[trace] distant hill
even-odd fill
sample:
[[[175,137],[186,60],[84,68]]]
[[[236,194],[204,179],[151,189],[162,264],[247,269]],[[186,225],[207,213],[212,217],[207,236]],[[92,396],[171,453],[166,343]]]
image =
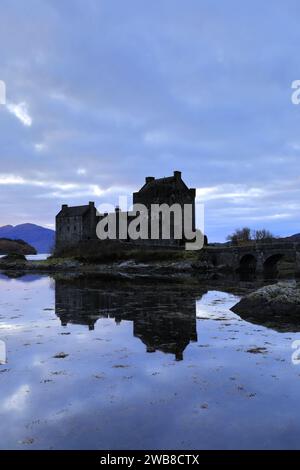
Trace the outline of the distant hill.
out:
[[[29,223],[14,226],[10,225],[0,227],[0,238],[8,238],[14,240],[18,240],[20,239],[31,245],[36,249],[38,253],[50,253],[53,247],[55,240],[55,231],[45,228],[41,226]]]
[[[291,236],[284,238],[291,241],[300,241],[300,233],[296,234],[295,234]]]
[[[32,255],[36,254],[36,251],[34,247],[27,243],[22,240],[13,240],[5,238],[0,238],[0,255],[5,255],[15,253],[13,254]]]

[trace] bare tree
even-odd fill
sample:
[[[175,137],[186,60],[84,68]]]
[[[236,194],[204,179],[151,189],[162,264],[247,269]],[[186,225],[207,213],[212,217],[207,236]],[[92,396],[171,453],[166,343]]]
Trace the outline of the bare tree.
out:
[[[263,241],[267,242],[272,240],[275,238],[274,236],[269,230],[265,229],[252,230],[248,227],[245,227],[240,229],[236,229],[233,234],[227,236],[227,240],[231,242],[233,244],[237,244],[246,243],[252,241]]]
[[[247,242],[251,241],[251,230],[249,227],[245,227],[241,229],[236,229],[233,234],[229,235],[227,238],[227,240],[231,241],[233,244],[237,244],[241,242]]]
[[[257,230],[254,230],[252,235],[254,240],[257,241],[269,241],[275,238],[274,236],[269,230],[265,229],[261,229]]]

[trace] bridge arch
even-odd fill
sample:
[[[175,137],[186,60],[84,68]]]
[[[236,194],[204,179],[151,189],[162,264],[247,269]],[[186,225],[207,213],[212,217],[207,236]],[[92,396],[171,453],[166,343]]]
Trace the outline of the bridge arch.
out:
[[[271,254],[273,255],[267,257],[264,262],[263,265],[263,269],[265,274],[276,274],[278,270],[278,262],[282,259],[284,255],[282,253],[279,253],[275,254]]]
[[[256,257],[252,254],[248,253],[249,254],[245,254],[240,258],[239,262],[239,266],[238,271],[241,272],[255,273],[256,269],[257,261]]]

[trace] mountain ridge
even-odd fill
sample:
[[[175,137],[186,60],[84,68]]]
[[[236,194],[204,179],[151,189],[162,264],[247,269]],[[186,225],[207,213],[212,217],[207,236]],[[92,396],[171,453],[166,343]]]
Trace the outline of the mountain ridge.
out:
[[[298,233],[287,237],[285,237],[285,239],[289,240],[293,240],[292,241],[294,240],[297,241],[299,240],[300,242],[300,233]]]
[[[0,227],[0,238],[8,238],[12,240],[16,240],[20,239],[24,241],[35,248],[38,253],[49,253],[51,252],[55,242],[55,231],[36,224],[30,223],[25,223],[12,226],[14,225],[7,225]]]

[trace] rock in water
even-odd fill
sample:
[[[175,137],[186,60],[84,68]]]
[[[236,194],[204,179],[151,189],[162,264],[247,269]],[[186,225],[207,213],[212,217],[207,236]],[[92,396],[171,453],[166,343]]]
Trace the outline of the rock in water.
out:
[[[300,286],[295,282],[280,282],[276,284],[265,286],[252,293],[251,293],[243,298],[235,305],[230,309],[235,313],[242,315],[248,315],[256,319],[269,317],[271,319],[275,317],[282,317],[282,319],[289,317],[297,317],[300,321]]]

